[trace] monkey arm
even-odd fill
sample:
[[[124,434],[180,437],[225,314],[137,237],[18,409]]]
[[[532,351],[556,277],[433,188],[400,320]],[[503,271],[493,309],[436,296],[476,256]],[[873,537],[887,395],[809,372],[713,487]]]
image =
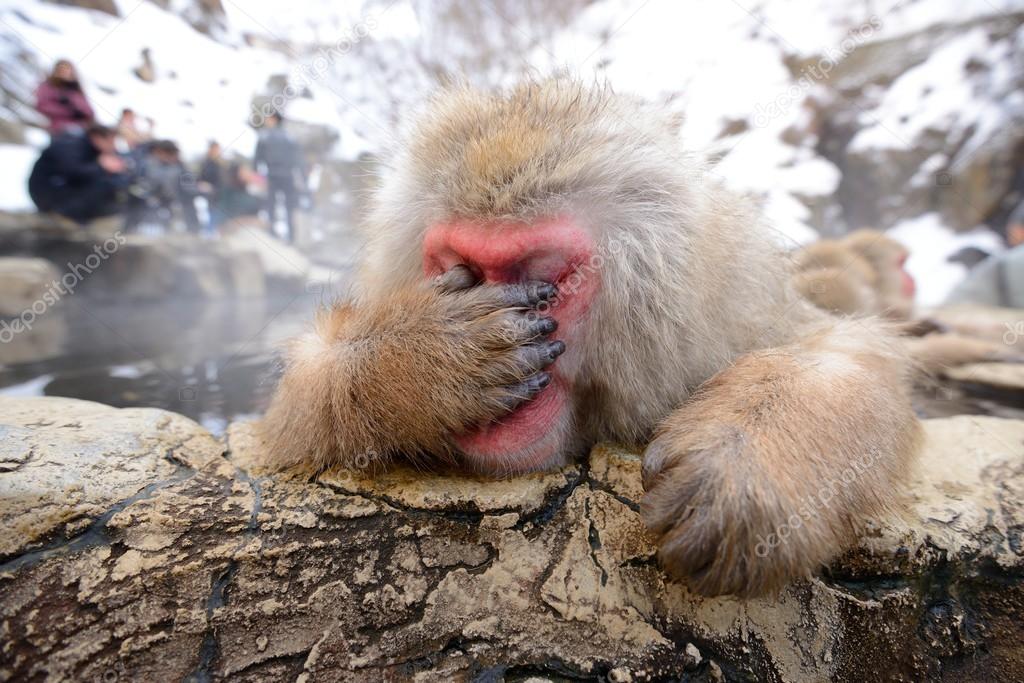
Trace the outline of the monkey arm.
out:
[[[275,468],[302,466],[317,469],[333,464],[366,466],[384,462],[399,454],[451,455],[450,437],[470,426],[499,417],[537,394],[550,379],[542,370],[564,350],[564,343],[543,340],[555,329],[554,321],[537,315],[531,307],[555,293],[551,286],[512,285],[465,289],[413,287],[366,306],[337,305],[321,314],[313,331],[293,341],[286,354],[284,375],[260,427],[268,463]]]
[[[998,342],[974,338],[951,332],[930,334],[917,338],[908,338],[904,340],[912,358],[925,370],[932,374],[939,374],[945,369],[969,363],[982,362],[1024,362],[1024,351]]]
[[[866,518],[882,514],[892,507],[918,446],[920,429],[907,397],[909,366],[899,342],[882,325],[864,320],[819,323],[793,344],[747,354],[703,385],[692,399],[666,419],[644,455],[644,519],[659,539],[661,561],[672,574],[687,578],[695,591],[710,595],[729,593],[750,597],[779,589],[791,578],[807,574],[851,542]]]

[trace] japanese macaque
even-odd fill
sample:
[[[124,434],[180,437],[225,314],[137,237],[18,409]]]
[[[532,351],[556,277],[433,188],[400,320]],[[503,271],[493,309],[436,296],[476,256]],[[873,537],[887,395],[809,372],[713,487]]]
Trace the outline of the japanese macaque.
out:
[[[909,253],[903,245],[877,230],[860,229],[839,240],[822,240],[800,250],[795,256],[794,286],[800,294],[820,308],[840,315],[881,316],[900,323],[899,329],[905,336],[902,342],[915,362],[923,369],[932,373],[939,373],[946,368],[967,363],[987,361],[1024,361],[1024,352],[993,340],[974,337],[927,319],[913,319],[915,284],[905,267]]]
[[[809,573],[850,544],[864,521],[890,512],[917,450],[921,431],[909,401],[908,361],[882,321],[838,320],[810,305],[793,291],[787,259],[776,251],[752,206],[703,174],[700,160],[678,152],[675,120],[636,99],[559,78],[495,94],[454,87],[438,96],[416,122],[389,165],[369,219],[370,239],[353,301],[323,310],[314,331],[292,342],[280,386],[262,425],[272,466],[317,468],[430,457],[466,471],[505,476],[557,467],[584,454],[599,439],[644,446],[642,516],[658,542],[661,565],[700,594],[762,595]]]
[[[912,315],[915,290],[915,282],[904,267],[910,252],[899,243],[877,230],[863,229],[854,232],[839,240],[823,240],[810,245],[797,253],[794,283],[800,293],[817,306],[835,313],[849,315],[877,315],[900,321],[907,321]]]

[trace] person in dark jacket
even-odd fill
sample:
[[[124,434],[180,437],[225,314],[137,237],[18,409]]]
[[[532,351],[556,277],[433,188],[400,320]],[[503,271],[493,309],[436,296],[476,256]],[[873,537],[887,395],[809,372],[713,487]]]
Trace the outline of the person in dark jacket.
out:
[[[274,223],[278,207],[283,203],[286,216],[288,242],[293,242],[295,238],[295,227],[294,216],[299,200],[300,192],[305,190],[305,174],[300,147],[284,129],[281,115],[275,112],[267,117],[255,151],[254,162],[267,179],[268,195],[268,208],[271,226]]]
[[[43,152],[35,164],[29,178],[29,194],[40,212],[54,212],[83,224],[93,219],[118,213],[117,192],[124,185],[126,167],[123,159],[117,155],[115,146],[116,132],[110,128],[94,124],[84,134],[68,132],[57,135]]]
[[[199,188],[201,193],[205,195],[215,195],[224,185],[226,170],[220,146],[216,141],[210,141],[206,155],[200,167],[199,180]]]
[[[258,185],[262,182],[262,178],[242,163],[235,161],[228,166],[220,201],[220,218],[226,223],[237,218],[256,216],[265,206],[261,198],[249,192],[249,184]]]
[[[55,136],[67,131],[82,131],[94,122],[94,112],[80,85],[74,66],[67,60],[59,60],[55,65],[51,74],[36,90],[36,109],[48,119],[51,136]]]
[[[199,176],[197,185],[198,193],[206,199],[208,208],[208,215],[207,232],[213,233],[223,217],[222,204],[225,183],[228,172],[223,159],[220,145],[215,141],[210,141],[206,155],[200,167]]]
[[[158,140],[141,146],[146,150],[139,169],[138,183],[144,206],[139,207],[139,211],[133,212],[128,223],[128,228],[134,230],[141,223],[149,221],[170,226],[177,208],[189,232],[198,233],[200,227],[194,200],[198,193],[194,176],[188,172],[181,160],[179,148],[172,140]]]

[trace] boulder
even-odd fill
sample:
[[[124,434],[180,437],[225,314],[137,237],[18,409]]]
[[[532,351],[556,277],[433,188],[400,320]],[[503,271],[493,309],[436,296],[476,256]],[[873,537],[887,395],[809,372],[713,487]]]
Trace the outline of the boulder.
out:
[[[52,285],[59,279],[59,273],[55,267],[44,259],[27,257],[0,257],[0,317],[7,316],[11,317],[18,316],[31,309],[35,303],[38,308],[44,305],[49,306],[43,297],[46,293],[51,291]]]
[[[66,277],[67,289],[95,300],[125,302],[187,299],[208,300],[263,297],[267,294],[286,296],[303,292],[311,272],[311,263],[302,253],[272,236],[259,223],[237,222],[228,228],[223,239],[212,242],[190,234],[173,233],[162,235],[125,234],[120,219],[105,219],[82,227],[48,216],[24,216],[0,213],[0,252],[25,256],[17,261],[24,262],[30,257],[41,264],[49,262],[56,271],[46,282]],[[25,295],[13,289],[0,287],[0,316],[7,300],[20,302]],[[10,265],[8,269],[22,278],[26,267]],[[0,263],[0,286],[3,282],[5,267]]]
[[[69,339],[69,327],[66,314],[66,308],[61,304],[32,319],[31,315],[7,320],[0,319],[0,367],[9,366],[49,359],[59,355],[65,349]]]
[[[309,275],[311,267],[310,261],[301,252],[270,234],[262,223],[242,218],[234,221],[224,229],[220,246],[228,252],[258,255],[268,282],[268,289],[275,291],[297,287],[301,288]]]
[[[582,462],[561,470],[498,482],[399,468],[372,480],[359,468],[330,470],[310,479],[291,479],[259,469],[259,444],[249,423],[233,424],[222,444],[185,418],[157,410],[112,408],[68,399],[0,399],[0,420],[6,433],[0,471],[4,548],[0,575],[0,614],[5,639],[0,678],[23,680],[611,680],[1020,680],[1024,673],[1024,550],[1024,421],[968,416],[926,421],[927,444],[914,478],[909,512],[898,519],[877,520],[861,541],[821,573],[794,583],[778,596],[746,601],[698,597],[660,571],[636,508],[641,494],[638,454],[601,444]]]

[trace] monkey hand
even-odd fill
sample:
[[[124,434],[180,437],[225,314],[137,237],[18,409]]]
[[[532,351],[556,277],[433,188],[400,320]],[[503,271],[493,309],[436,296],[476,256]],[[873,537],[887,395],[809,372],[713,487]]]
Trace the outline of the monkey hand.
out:
[[[1002,362],[1017,363],[1024,362],[1024,351],[1009,345],[992,341],[970,337],[953,332],[930,334],[922,337],[905,339],[904,343],[917,363],[934,374],[939,374],[949,368],[972,363],[993,362]]]
[[[399,290],[368,306],[337,306],[320,317],[316,331],[294,342],[287,356],[284,377],[262,423],[262,432],[269,443],[268,456],[279,467],[302,465],[317,467],[353,461],[382,461],[399,454],[448,454],[454,435],[505,414],[537,395],[551,380],[545,369],[565,350],[564,342],[547,339],[558,327],[553,319],[541,316],[535,307],[557,293],[553,285],[537,282],[503,285],[478,285],[467,268],[457,266],[428,287],[418,286]]]
[[[892,513],[902,505],[901,488],[920,437],[920,428],[906,399],[901,360],[872,330],[844,329],[777,349],[746,355],[703,385],[696,395],[666,418],[644,454],[642,516],[658,540],[660,562],[669,573],[687,580],[689,587],[704,595],[732,594],[747,598],[776,592],[792,580],[808,576],[855,540],[865,521]],[[854,343],[861,355],[845,354]]]
[[[685,580],[691,589],[703,595],[735,594],[741,596],[755,595],[763,591],[766,574],[774,571],[769,565],[773,559],[756,557],[755,539],[759,533],[766,536],[773,530],[756,492],[743,490],[748,482],[759,484],[747,472],[734,479],[744,467],[743,434],[727,434],[724,430],[697,445],[676,443],[671,433],[663,433],[650,444],[644,453],[643,480],[646,492],[641,505],[641,512],[647,526],[658,538],[659,563],[671,575]]]
[[[430,319],[413,324],[411,330],[424,330],[427,337],[417,344],[417,354],[425,354],[419,360],[429,365],[428,376],[413,374],[412,380],[436,407],[439,426],[444,434],[453,434],[498,418],[532,399],[550,383],[552,377],[545,371],[566,349],[564,342],[548,338],[557,328],[556,320],[542,315],[536,307],[555,297],[557,291],[553,284],[534,282],[495,285],[478,283],[467,267],[457,266],[435,280],[435,289],[440,295],[424,313]],[[409,410],[411,420],[421,411]]]
[[[650,443],[644,455],[643,477],[646,493],[640,505],[644,521],[658,539],[658,557],[663,568],[676,578],[684,579],[691,590],[706,596],[730,594],[745,598],[773,593],[790,581],[808,573],[815,558],[817,537],[811,528],[790,529],[790,515],[797,514],[803,502],[786,488],[783,474],[764,465],[772,456],[751,452],[755,447],[747,433],[721,424],[710,424],[680,439],[671,428]]]

